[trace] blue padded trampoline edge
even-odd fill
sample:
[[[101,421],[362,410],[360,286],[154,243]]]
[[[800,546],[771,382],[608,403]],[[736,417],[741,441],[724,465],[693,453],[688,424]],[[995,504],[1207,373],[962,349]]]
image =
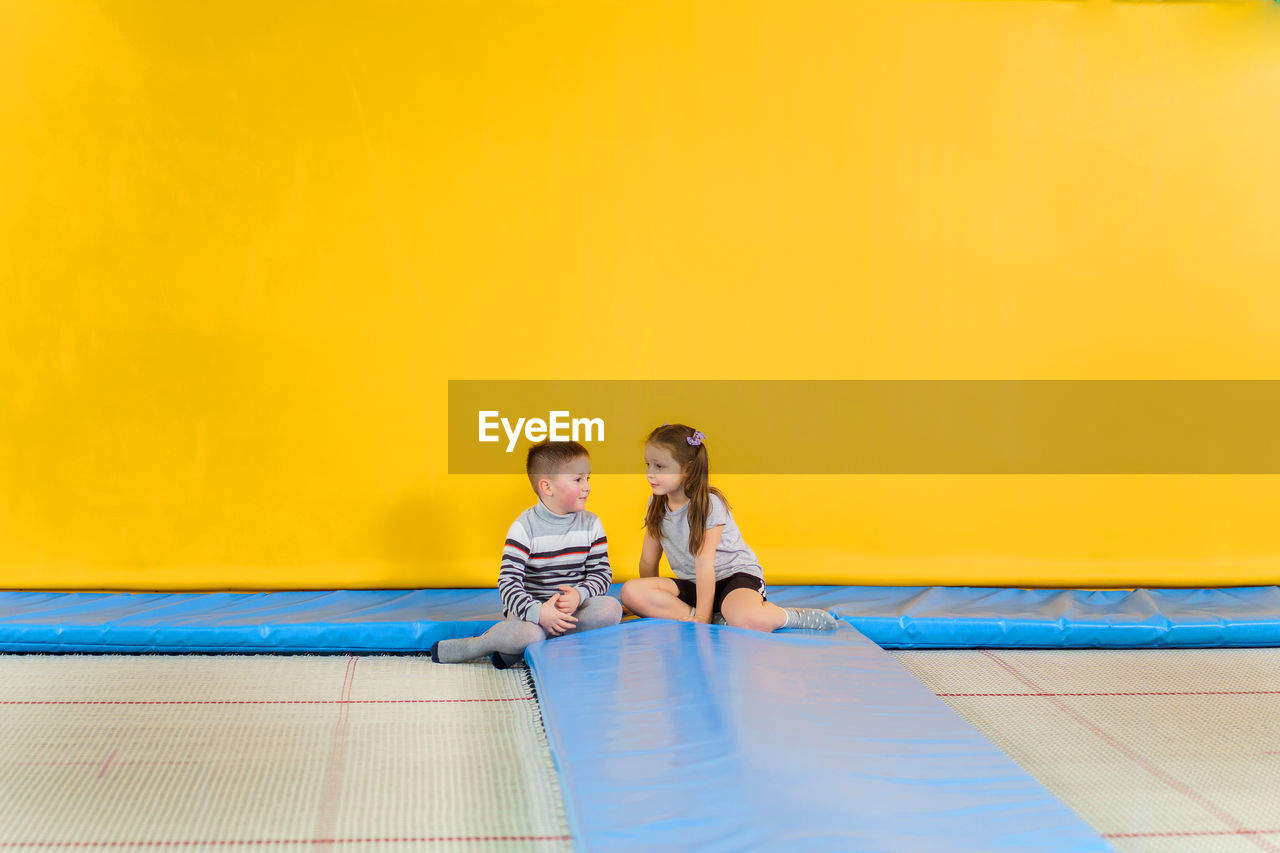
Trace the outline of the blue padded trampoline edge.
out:
[[[0,652],[35,653],[420,653],[439,639],[480,634],[495,622],[502,607],[495,590],[363,590],[318,592],[133,594],[0,592]],[[1035,590],[947,587],[826,587],[771,587],[768,598],[780,605],[823,608],[886,649],[994,648],[1199,648],[1280,646],[1280,589],[1275,586],[1195,590]]]
[[[528,668],[530,680],[536,696],[542,726],[553,765],[561,791],[561,800],[564,806],[566,824],[576,853],[590,853],[584,842],[584,834],[581,819],[573,799],[569,794],[572,789],[571,781],[568,777],[562,756],[563,750],[558,733],[553,732],[552,719],[544,697],[545,686],[539,676],[539,668],[535,659],[526,654],[525,661]]]

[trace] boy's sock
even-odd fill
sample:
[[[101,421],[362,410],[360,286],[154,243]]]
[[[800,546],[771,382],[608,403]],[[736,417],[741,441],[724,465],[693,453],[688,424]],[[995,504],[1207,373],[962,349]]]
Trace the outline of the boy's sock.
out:
[[[720,625],[728,625],[727,621],[721,612],[715,612],[713,619],[713,624]]]
[[[495,650],[490,656],[491,664],[497,669],[502,670],[507,669],[523,661],[523,654],[511,655],[505,654]]]
[[[788,620],[780,627],[821,630],[835,630],[838,626],[836,619],[826,610],[811,608],[783,608]]]
[[[437,663],[455,663],[483,657],[487,650],[483,648],[482,636],[476,637],[450,639],[439,641],[432,646],[431,653],[432,660]]]
[[[537,624],[525,621],[508,619],[496,624],[482,635],[475,637],[441,640],[433,647],[432,656],[434,661],[444,663],[456,663],[485,657],[496,651],[509,655],[520,655],[528,644],[545,638],[545,634]]]
[[[429,651],[429,658],[435,663],[439,663],[441,662],[438,657],[438,650],[441,641],[438,641],[432,645]]]

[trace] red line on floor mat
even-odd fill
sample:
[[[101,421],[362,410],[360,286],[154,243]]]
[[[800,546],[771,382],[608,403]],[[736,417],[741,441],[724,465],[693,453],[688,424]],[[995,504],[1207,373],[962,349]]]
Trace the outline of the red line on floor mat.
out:
[[[105,776],[118,754],[118,749],[112,752],[108,758],[104,761],[101,769],[97,776],[99,779]]]
[[[532,701],[533,697],[520,697],[488,698],[425,699],[315,700],[114,700],[0,700],[0,705],[206,705],[334,704],[386,704],[409,703],[423,704],[450,703],[509,702]]]
[[[1141,753],[1107,733],[1096,724],[1084,717],[1054,695],[1047,692],[1031,678],[1023,674],[1003,659],[988,650],[983,650],[982,654],[987,657],[1039,695],[1047,699],[1056,707],[1080,725],[1094,734],[1114,749],[1127,757],[1146,771],[1185,796],[1232,828],[1232,835],[1242,835],[1257,846],[1272,853],[1280,853],[1280,849],[1251,833],[1237,818],[1180,780],[1164,771]]]
[[[1104,838],[1146,838],[1179,837],[1228,836],[1272,834],[1280,834],[1280,829],[1252,830],[1245,829],[1243,830],[1216,830],[1194,831],[1145,832],[1123,833],[1100,833]]]
[[[1130,696],[1134,697],[1149,696],[1157,697],[1174,696],[1219,696],[1242,695],[1280,695],[1280,690],[1261,690],[1257,691],[1164,691],[1091,692],[1027,693],[937,693],[938,697],[1123,697]]]
[[[97,760],[80,760],[78,761],[28,761],[16,762],[16,766],[82,766],[86,765],[99,766],[103,763]],[[199,763],[193,760],[126,760],[113,763],[120,766],[131,765],[188,765]]]
[[[339,706],[339,717],[333,734],[329,765],[323,797],[321,802],[316,831],[317,843],[323,843],[326,850],[333,844],[332,831],[338,796],[342,762],[344,757],[347,725],[349,720],[349,699],[354,680],[354,672],[358,658],[350,655],[340,696],[343,701]]]
[[[431,836],[301,839],[235,839],[213,840],[139,841],[52,841],[0,842],[0,848],[90,847],[169,847],[290,844],[299,845],[369,843],[407,843],[556,841],[560,842],[572,840],[569,835],[478,835],[474,836]]]

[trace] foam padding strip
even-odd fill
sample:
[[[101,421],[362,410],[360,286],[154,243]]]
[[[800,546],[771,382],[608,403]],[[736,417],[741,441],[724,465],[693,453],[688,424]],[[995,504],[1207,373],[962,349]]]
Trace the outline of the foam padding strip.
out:
[[[1067,590],[949,587],[771,587],[769,599],[784,606],[808,606],[826,609],[886,649],[953,648],[1199,648],[1280,646],[1280,588],[1273,586],[1203,589]]]
[[[535,678],[576,848],[585,851],[875,850],[880,851],[1103,851],[1113,849],[1086,824],[884,651],[849,627],[833,633],[790,631],[765,634],[740,629],[660,620],[643,620],[532,645],[525,652]]]
[[[294,653],[417,653],[438,640],[480,634],[500,618],[502,606],[496,590],[421,590],[291,591],[265,593],[94,593],[0,592],[0,652]],[[831,587],[770,587],[769,599],[785,606],[824,607],[885,648],[1162,648],[1280,646],[1280,589],[1272,587],[1116,591],[1042,590],[940,587]]]
[[[182,653],[413,653],[426,651],[436,640],[480,634],[500,618],[502,606],[496,590],[430,590],[288,591],[246,594],[220,593],[76,593],[0,592],[0,652]]]

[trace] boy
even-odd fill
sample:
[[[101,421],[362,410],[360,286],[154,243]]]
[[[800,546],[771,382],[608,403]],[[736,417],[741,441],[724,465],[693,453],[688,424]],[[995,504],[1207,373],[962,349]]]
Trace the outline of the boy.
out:
[[[611,579],[605,534],[597,516],[584,510],[589,491],[590,462],[587,450],[580,443],[544,441],[529,448],[525,469],[539,502],[519,516],[508,530],[497,584],[505,611],[504,619],[481,636],[438,641],[429,651],[433,662],[452,663],[489,655],[494,667],[504,669],[521,660],[526,645],[552,637],[619,623],[622,613],[621,603],[608,595]]]

